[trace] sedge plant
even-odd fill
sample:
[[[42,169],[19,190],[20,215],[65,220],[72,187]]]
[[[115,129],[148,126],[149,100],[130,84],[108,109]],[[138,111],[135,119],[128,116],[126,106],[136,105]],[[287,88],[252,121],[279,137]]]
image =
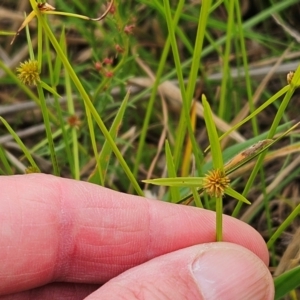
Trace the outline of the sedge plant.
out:
[[[38,156],[47,157],[51,166],[51,173],[61,177],[68,170],[68,176],[78,180],[85,179],[93,183],[143,195],[141,179],[146,177],[144,170],[150,166],[155,151],[149,142],[156,131],[160,116],[157,100],[158,92],[166,98],[161,83],[174,81],[178,82],[180,93],[176,100],[182,107],[176,118],[170,113],[165,123],[168,127],[168,136],[165,142],[165,158],[167,169],[163,176],[144,182],[171,187],[161,200],[216,210],[216,241],[222,241],[222,215],[225,203],[230,197],[239,200],[230,214],[250,223],[262,214],[266,215],[268,235],[266,239],[271,255],[272,265],[276,266],[278,257],[274,248],[279,239],[294,222],[299,214],[299,206],[286,201],[292,209],[279,226],[274,225],[271,208],[272,201],[291,182],[299,175],[294,157],[299,149],[296,130],[299,124],[288,118],[292,97],[300,83],[300,70],[296,66],[288,76],[288,83],[281,80],[271,92],[265,87],[261,97],[265,100],[257,103],[254,99],[256,85],[251,76],[251,63],[248,51],[249,41],[255,41],[269,51],[271,57],[282,58],[283,41],[276,41],[273,36],[260,33],[254,27],[266,23],[272,15],[284,14],[297,0],[270,1],[270,5],[259,10],[255,15],[245,19],[239,0],[203,1],[201,5],[181,0],[174,6],[171,1],[143,0],[136,6],[116,0],[103,4],[99,19],[93,15],[94,10],[76,0],[70,8],[62,1],[57,1],[61,9],[56,9],[42,1],[29,0],[31,9],[15,33],[4,29],[0,34],[5,35],[13,42],[11,50],[20,42],[25,30],[29,57],[21,61],[17,69],[11,69],[0,59],[0,67],[4,72],[8,81],[36,103],[42,113],[45,137],[32,145],[27,145],[9,120],[1,115],[0,120],[21,150],[24,169],[12,166],[11,157],[5,146],[0,146],[1,174],[13,174],[17,172],[43,172],[42,164],[37,160]],[[73,59],[74,52],[67,42],[66,30],[74,24],[68,22],[74,22],[90,48],[97,73],[87,74],[87,66]],[[126,89],[126,82],[133,77],[143,75],[134,63],[137,54],[154,69],[155,79],[145,88],[133,94]],[[300,271],[298,266],[275,278],[276,300],[299,286]],[[153,17],[160,30],[155,33],[165,42],[149,52],[149,39],[139,43],[138,38],[134,38],[134,29],[141,30],[143,24]],[[285,157],[282,167],[274,179],[277,185],[268,184],[268,173],[265,167],[265,162],[274,161],[277,157]],[[208,74],[206,62],[217,54],[222,75],[217,87]],[[276,106],[276,114],[266,128],[260,129],[260,116]],[[129,142],[122,138],[122,128],[136,122],[138,128]],[[100,62],[98,47],[105,53],[105,48],[110,42],[114,45],[114,60],[108,56]],[[205,143],[198,141],[199,122],[196,116],[203,118],[206,137]],[[247,108],[249,113],[234,121],[232,115],[239,115],[243,105],[243,99],[247,99]],[[114,102],[111,95],[113,85],[120,88],[120,102]],[[232,65],[236,65],[243,73],[238,82],[232,75]],[[251,191],[262,189],[262,196],[253,202]],[[277,150],[272,149],[288,138],[290,145]],[[37,35],[32,38],[33,30],[28,27],[37,20]],[[238,132],[246,127],[251,134],[246,139]],[[100,46],[94,38],[95,33],[104,36]],[[52,17],[64,23],[61,27],[51,23]],[[251,173],[248,179],[243,181],[242,171]],[[226,16],[226,20],[217,17],[221,9]],[[132,149],[133,155],[129,159],[125,149]],[[119,180],[111,180],[115,173]],[[290,42],[289,47],[295,52],[295,48]],[[48,97],[54,100],[50,106]],[[129,51],[133,45],[136,52]],[[78,115],[78,104],[82,109]],[[37,38],[37,48],[33,45]],[[65,96],[65,108],[62,100]],[[281,174],[288,174],[281,179]],[[138,9],[146,13],[140,14]]]

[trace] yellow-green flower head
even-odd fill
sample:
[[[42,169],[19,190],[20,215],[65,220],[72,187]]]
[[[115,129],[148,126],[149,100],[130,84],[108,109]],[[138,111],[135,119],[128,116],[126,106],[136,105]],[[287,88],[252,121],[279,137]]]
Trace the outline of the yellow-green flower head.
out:
[[[223,171],[219,170],[211,170],[204,178],[204,182],[203,187],[206,193],[213,197],[221,197],[224,195],[225,189],[229,186],[230,180],[224,173]]]
[[[39,81],[40,83],[40,79],[38,67],[38,62],[35,60],[29,60],[22,63],[21,63],[19,67],[16,70],[18,74],[18,77],[23,84],[31,86],[36,85]]]

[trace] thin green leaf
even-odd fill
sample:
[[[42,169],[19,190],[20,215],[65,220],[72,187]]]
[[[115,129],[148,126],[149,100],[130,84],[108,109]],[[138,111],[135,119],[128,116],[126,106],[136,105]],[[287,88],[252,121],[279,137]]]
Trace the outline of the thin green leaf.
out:
[[[2,164],[4,169],[5,175],[13,175],[14,173],[7,159],[6,152],[2,147],[1,145],[0,148],[0,160]]]
[[[54,103],[62,134],[66,157],[68,164],[72,174],[72,178],[76,179],[80,179],[79,162],[78,153],[76,153],[76,146],[78,149],[78,143],[79,143],[76,131],[77,129],[68,125],[65,125],[65,121],[63,117],[62,109],[58,100],[58,97],[54,97]],[[61,73],[62,64],[58,55],[55,61],[54,66],[52,66],[53,62],[52,61],[51,55],[47,55],[48,60],[49,72],[51,71],[51,81],[52,85],[55,89],[58,84]],[[67,72],[65,72],[64,80],[67,99],[68,112],[70,116],[75,116],[75,111],[72,94],[71,82]],[[59,43],[65,54],[67,52],[66,47],[66,42],[64,26],[61,32]],[[72,140],[73,152],[72,154],[68,131],[69,128],[72,133]],[[51,54],[49,39],[45,38],[47,52]],[[56,134],[54,131],[53,135],[54,139]]]
[[[241,194],[236,191],[230,187],[226,187],[228,188],[225,188],[225,194],[226,194],[238,200],[239,201],[243,202],[250,205],[252,203],[250,202]]]
[[[220,141],[234,131],[240,127],[255,116],[259,114],[262,111],[276,100],[283,95],[289,90],[289,86],[286,86],[284,87],[269,99],[265,102],[252,113],[241,121],[232,127],[229,131],[225,132],[222,136],[219,137],[219,141]],[[205,149],[205,152],[209,150],[210,146]]]
[[[15,140],[16,142],[19,146],[23,152],[25,156],[30,163],[32,167],[39,171],[39,169],[33,158],[28,150],[24,144],[16,133],[7,122],[3,117],[0,117],[0,119],[6,128]]]
[[[40,83],[37,84],[37,89],[40,101],[41,101],[41,109],[43,117],[47,139],[48,141],[48,146],[50,151],[50,155],[53,168],[53,171],[54,175],[59,176],[60,174],[57,158],[55,150],[54,141],[51,128],[51,125],[48,112],[49,111],[47,107],[46,100],[45,98],[43,89]]]
[[[222,171],[223,171],[223,162],[221,148],[217,132],[214,121],[212,115],[210,106],[205,96],[206,95],[202,95],[202,101],[204,109],[204,117],[207,131],[210,145],[211,145],[211,149],[213,165],[214,169],[218,169]]]
[[[268,137],[269,139],[273,138],[274,135],[279,124],[285,113],[287,107],[295,90],[296,86],[296,83],[298,83],[300,79],[300,66],[299,64],[295,73],[292,81],[290,85],[289,85],[284,88],[287,88],[284,98],[281,102],[271,126]],[[252,186],[257,174],[263,163],[263,161],[267,152],[264,152],[259,156],[247,182],[243,192],[243,195],[247,195],[249,191]],[[235,208],[232,214],[233,217],[237,216],[242,206],[242,202],[239,202]]]
[[[225,36],[226,38],[224,53],[222,56],[222,73],[223,73],[221,85],[221,90],[219,102],[218,115],[221,118],[225,119],[226,115],[228,111],[228,105],[230,105],[227,100],[228,94],[228,88],[232,79],[230,75],[230,56],[232,52],[231,50],[233,42],[232,38],[234,34],[234,23],[235,19],[234,12],[234,7],[235,1],[228,1],[226,6],[228,15],[227,20],[227,27]]]
[[[204,208],[202,207],[204,207],[201,200],[199,193],[199,189],[198,189],[194,187],[191,188],[192,192],[196,207]]]
[[[269,249],[273,246],[275,241],[279,238],[287,227],[293,222],[295,218],[299,216],[300,212],[300,204],[297,205],[297,206],[291,213],[280,225],[271,237],[267,243],[268,250]]]
[[[6,36],[11,35],[15,35],[15,32],[1,31],[0,29],[0,35],[5,35]]]
[[[241,152],[225,165],[224,167],[226,174],[228,174],[232,173],[232,172],[253,159],[257,156],[265,151],[281,139],[299,126],[300,122],[298,122],[290,128],[275,139],[267,139],[260,141],[246,149]],[[236,160],[236,162],[233,161]]]
[[[155,185],[168,186],[187,187],[202,187],[203,183],[203,177],[178,177],[174,178],[160,178],[154,179],[144,180],[141,182],[149,183]]]
[[[275,278],[274,282],[275,286],[275,300],[279,300],[291,291],[299,287],[300,285],[300,266],[298,266],[284,273],[276,278]]]
[[[102,174],[101,175],[103,179],[101,180],[99,172],[96,172],[96,168],[93,172],[87,181],[99,184],[103,181],[103,184],[106,176],[107,170],[112,152],[112,148],[107,140],[105,140],[97,161],[97,165],[100,165],[100,169],[102,170]],[[127,105],[129,97],[129,93],[128,91],[115,117],[109,132],[114,141],[117,136],[118,131],[120,126],[122,122],[123,117],[126,110]]]
[[[55,96],[59,98],[61,98],[61,96],[57,93],[55,89],[54,89],[44,82],[42,81],[40,81],[41,87],[46,90],[53,94]]]
[[[203,191],[204,191],[203,188],[191,187],[186,187],[183,189],[182,187],[181,191],[185,189],[185,190],[189,188],[190,189],[192,190],[192,193],[190,193],[187,195],[186,195],[177,202],[176,202],[177,204],[182,203],[188,200],[193,198],[195,199],[195,203],[196,203],[196,199],[193,194],[196,193],[199,195],[202,195]],[[193,190],[194,188],[194,192]]]
[[[222,154],[223,154],[223,158],[224,162],[227,162],[239,153],[245,150],[256,143],[260,142],[259,141],[267,139],[268,133],[269,132],[264,132],[259,135],[249,139],[242,143],[238,143],[231,146],[225,149],[224,150]],[[291,121],[279,126],[276,131],[276,134],[278,134],[284,130],[288,130],[295,123]],[[213,168],[212,167],[211,163],[209,162],[203,166],[204,171],[205,170]]]
[[[172,19],[172,14],[169,0],[163,0],[165,16],[167,24],[170,41],[176,70],[180,89],[182,97],[183,108],[181,112],[180,120],[179,124],[177,128],[177,137],[175,141],[174,158],[175,167],[178,168],[181,157],[182,150],[185,133],[187,128],[193,151],[197,167],[200,169],[201,164],[199,157],[203,155],[199,152],[199,148],[196,142],[192,126],[190,120],[190,111],[192,99],[191,96],[188,100],[184,81],[182,69],[182,64],[180,60],[180,51],[177,44],[175,32],[176,26],[174,26],[174,22]],[[184,4],[184,0],[180,0],[177,6],[179,8]],[[206,4],[210,4],[210,1],[206,1]],[[190,93],[192,94],[193,89],[190,89]],[[190,85],[196,83],[189,82]],[[204,13],[208,13],[205,10]],[[197,51],[201,51],[198,48]],[[195,74],[197,72],[195,69]]]
[[[32,61],[35,60],[34,52],[32,42],[30,35],[30,33],[28,23],[26,25],[26,33],[27,41],[29,56]],[[26,20],[26,13],[24,15]],[[40,69],[40,64],[39,67]]]
[[[41,15],[36,6],[35,0],[30,0],[31,5],[34,11],[36,12],[38,20],[42,25],[45,32],[57,54],[60,58],[71,78],[74,84],[78,90],[86,106],[86,113],[90,112],[100,129],[102,133],[108,141],[119,162],[132,184],[138,194],[142,196],[143,192],[132,173],[124,158],[120,152],[109,132],[106,127],[102,119],[99,115],[92,102],[89,96],[71,65],[65,54],[62,50],[59,44],[47,23]]]
[[[177,174],[176,173],[175,167],[172,154],[168,140],[166,140],[165,145],[165,150],[167,166],[168,174],[169,178],[176,177]],[[170,187],[171,198],[171,202],[174,203],[178,202],[180,199],[180,193],[178,187]]]

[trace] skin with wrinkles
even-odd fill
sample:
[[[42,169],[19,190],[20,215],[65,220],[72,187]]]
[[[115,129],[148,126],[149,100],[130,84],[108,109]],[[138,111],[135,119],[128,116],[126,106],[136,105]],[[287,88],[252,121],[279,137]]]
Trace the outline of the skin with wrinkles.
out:
[[[131,288],[123,286],[125,290],[138,294],[144,282],[157,283],[153,278],[160,278],[160,282],[173,282],[172,289],[176,287],[181,290],[179,282],[188,287],[193,295],[201,293],[195,283],[195,277],[190,274],[193,259],[187,258],[195,258],[204,245],[215,241],[215,213],[201,209],[171,204],[116,192],[87,183],[40,174],[2,177],[0,183],[0,295],[0,299],[82,299],[101,286],[103,287],[86,299],[100,299],[108,291],[110,285],[117,292],[116,286],[120,287],[119,282],[123,282],[122,275],[130,279]],[[241,254],[245,249],[247,256],[251,252],[255,260],[259,260],[258,267],[267,270],[268,252],[263,240],[253,228],[235,219],[224,215],[224,241],[240,245],[228,244],[232,247],[238,247]],[[166,265],[164,269],[159,268],[161,258]],[[180,275],[177,268],[183,269],[185,265],[186,270]],[[168,265],[168,261],[174,261],[172,268]],[[151,284],[146,288],[151,294]],[[162,294],[168,294],[167,290],[162,290]],[[152,282],[148,277],[152,274]],[[170,274],[171,269],[176,273]],[[179,259],[174,260],[173,255]],[[137,287],[133,288],[135,282]]]

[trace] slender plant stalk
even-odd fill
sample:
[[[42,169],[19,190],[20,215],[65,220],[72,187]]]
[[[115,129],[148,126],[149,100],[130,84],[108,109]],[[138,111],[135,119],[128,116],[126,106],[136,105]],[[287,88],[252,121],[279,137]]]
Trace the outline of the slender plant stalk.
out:
[[[223,64],[222,72],[223,76],[222,77],[221,90],[219,108],[218,112],[218,116],[223,119],[225,119],[225,115],[227,103],[227,87],[230,74],[229,64],[230,58],[232,39],[233,35],[234,15],[234,5],[235,1],[226,1],[229,7],[227,7],[228,13],[228,17],[226,35],[225,52],[223,57],[222,66]]]
[[[6,128],[15,140],[23,152],[27,159],[30,163],[33,168],[37,171],[39,171],[39,169],[33,158],[28,150],[22,141],[12,128],[4,118],[0,116],[0,119]],[[5,159],[2,162],[7,160]],[[0,148],[2,149],[1,146]],[[9,167],[8,169],[10,169]]]
[[[153,83],[151,95],[147,106],[146,113],[143,124],[139,141],[138,146],[133,173],[136,178],[138,169],[142,156],[144,150],[147,131],[152,113],[155,100],[157,95],[157,91],[159,86],[165,65],[166,61],[170,48],[170,36],[168,36],[162,53],[156,74],[155,78],[155,82]],[[183,7],[184,1],[179,1],[175,14],[173,22],[173,26],[176,27]]]
[[[174,154],[174,160],[176,169],[178,168],[181,157],[182,150],[185,133],[187,128],[191,142],[193,147],[193,151],[195,155],[197,166],[200,171],[201,165],[199,159],[199,148],[195,140],[195,139],[192,127],[189,121],[189,117],[192,98],[188,99],[184,82],[181,63],[175,35],[175,31],[173,25],[169,0],[164,0],[165,15],[172,48],[173,54],[179,85],[181,92],[182,97],[183,109],[180,119],[180,122],[177,131],[177,136]],[[201,51],[198,48],[197,51]],[[206,1],[209,3],[211,1]],[[193,91],[193,89],[190,90]]]
[[[291,85],[287,87],[289,88],[288,89],[282,102],[279,108],[272,124],[268,135],[268,139],[272,139],[274,135],[281,119],[283,115],[296,88],[296,86]],[[253,184],[255,178],[257,174],[263,163],[263,161],[267,152],[264,152],[259,156],[255,165],[252,171],[244,189],[243,194],[245,196],[247,195],[249,191]],[[238,214],[242,206],[242,203],[238,203],[234,210],[232,214],[235,218]],[[295,78],[293,82],[298,82],[300,78],[300,67],[298,67],[297,71],[294,76]]]
[[[292,212],[282,223],[277,229],[271,237],[267,243],[267,246],[269,250],[274,244],[277,239],[281,236],[284,231],[295,219],[300,213],[300,204],[297,205],[297,206]]]
[[[43,117],[46,132],[46,136],[47,136],[50,154],[53,170],[54,175],[59,176],[60,174],[56,155],[55,150],[51,129],[48,111],[44,95],[43,90],[40,84],[38,82],[37,87],[38,93],[41,103],[41,109]]]
[[[215,200],[216,204],[216,242],[217,240],[219,242],[223,240],[223,232],[222,228],[223,216],[223,201],[222,197],[218,197],[211,200]]]
[[[91,101],[88,95],[67,58],[59,45],[46,21],[44,19],[37,8],[34,0],[30,0],[32,7],[36,12],[39,21],[42,25],[50,41],[65,67],[71,78],[78,90],[86,106],[90,112],[103,134],[110,144],[113,151],[117,157],[124,171],[133,185],[136,191],[139,195],[143,195],[143,192],[129,168],[121,153],[120,152],[106,127],[96,110]]]

